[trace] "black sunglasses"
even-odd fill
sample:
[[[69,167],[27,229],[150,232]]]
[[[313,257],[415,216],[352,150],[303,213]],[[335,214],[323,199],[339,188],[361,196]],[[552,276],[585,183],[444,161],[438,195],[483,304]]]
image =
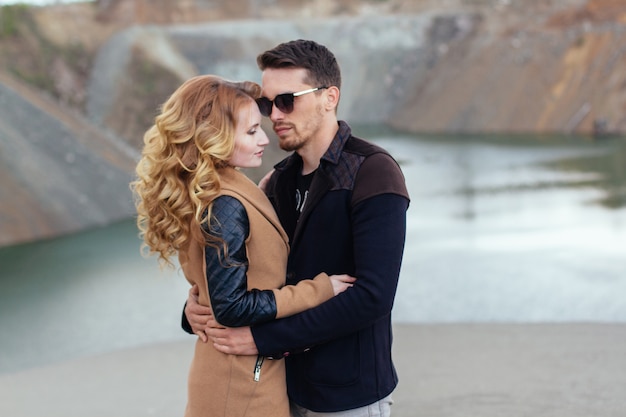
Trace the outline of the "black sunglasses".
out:
[[[273,104],[282,112],[286,114],[293,113],[295,96],[296,97],[307,94],[315,91],[328,88],[327,86],[322,86],[316,88],[308,89],[300,92],[279,94],[275,97],[273,101],[265,97],[263,97],[256,99],[260,112],[264,117],[269,117],[272,111]]]

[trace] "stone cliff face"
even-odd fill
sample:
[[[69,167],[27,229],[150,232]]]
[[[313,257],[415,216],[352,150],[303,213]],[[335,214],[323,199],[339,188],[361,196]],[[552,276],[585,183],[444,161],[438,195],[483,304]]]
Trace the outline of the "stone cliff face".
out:
[[[35,91],[5,76],[0,75],[0,177],[2,181],[2,190],[0,194],[0,246],[56,236],[60,234],[78,231],[130,217],[133,210],[131,195],[128,187],[137,152],[129,147],[124,141],[104,134],[80,115],[60,110],[55,102],[41,96]]]
[[[385,123],[402,130],[437,132],[505,132],[598,134],[626,132],[626,64],[623,47],[626,30],[626,2],[611,0],[527,2],[504,0],[457,0],[445,2],[378,2],[352,15],[314,19],[291,18],[271,19],[271,7],[262,20],[224,21],[188,25],[137,27],[121,32],[102,47],[91,75],[87,104],[88,114],[135,143],[151,119],[128,115],[148,115],[181,80],[196,73],[216,73],[226,77],[260,80],[254,58],[259,51],[292,38],[311,38],[332,47],[341,62],[344,78],[340,116],[356,123]],[[161,89],[152,89],[143,100],[140,91],[132,97],[125,93],[133,85],[143,85],[147,80],[161,80]],[[108,50],[127,57],[126,61],[112,58]],[[340,10],[356,10],[343,1]],[[105,107],[93,106],[93,102],[109,101]],[[249,12],[250,3],[241,0],[243,8]],[[143,102],[148,108],[137,108]],[[151,74],[142,73],[151,67]]]
[[[311,38],[329,46],[338,56],[344,77],[339,116],[353,123],[384,123],[402,130],[418,132],[547,132],[588,134],[626,131],[626,2],[619,0],[446,0],[372,0],[368,1],[342,0],[232,0],[226,8],[211,0],[164,1],[160,8],[139,0],[101,0],[96,3],[37,8],[29,11],[20,7],[0,9],[0,150],[3,187],[0,221],[4,234],[0,245],[52,236],[131,216],[134,212],[127,187],[145,130],[151,123],[158,107],[183,80],[198,73],[215,73],[233,79],[261,79],[254,59],[259,52],[291,38]],[[276,148],[270,150],[262,168],[249,174],[257,179],[283,154]],[[47,98],[37,97],[40,90]]]
[[[255,61],[257,53],[286,40],[302,38],[310,38],[331,46],[341,64],[343,77],[340,116],[354,122],[385,123],[391,116],[397,103],[406,100],[406,90],[402,87],[415,75],[406,71],[431,53],[425,34],[432,21],[429,16],[384,16],[373,18],[358,17],[317,20],[305,23],[293,19],[253,21],[221,22],[184,26],[132,28],[119,34],[104,45],[95,59],[96,64],[88,85],[87,114],[93,120],[119,132],[132,132],[133,141],[140,137],[146,126],[137,124],[119,113],[143,113],[153,115],[156,107],[175,87],[183,79],[196,74],[211,73],[234,79],[248,79],[260,82],[260,74]],[[146,100],[154,100],[140,112],[129,107],[133,98],[128,96],[129,88],[169,78],[172,82],[164,89],[150,90],[164,97],[146,96]],[[149,75],[142,73],[148,68],[157,69]],[[123,75],[129,82],[119,82]],[[123,57],[123,59],[112,59],[112,55]]]
[[[402,108],[395,112],[389,123],[396,128],[417,131],[452,132],[544,132],[590,134],[626,133],[626,2],[604,0],[589,2],[580,6],[537,15],[532,18],[495,22],[505,11],[482,14],[482,23],[469,35],[445,42],[429,64],[429,70],[413,80],[410,97]]]

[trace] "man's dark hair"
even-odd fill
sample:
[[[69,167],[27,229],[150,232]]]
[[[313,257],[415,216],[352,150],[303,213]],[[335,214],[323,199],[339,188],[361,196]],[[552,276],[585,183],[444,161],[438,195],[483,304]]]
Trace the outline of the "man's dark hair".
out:
[[[308,77],[302,81],[315,87],[324,86],[335,86],[341,90],[341,75],[339,66],[334,55],[328,48],[313,41],[300,39],[280,44],[272,49],[264,52],[257,57],[257,64],[261,71],[267,68],[279,69],[280,68],[301,68],[306,69],[308,73]]]

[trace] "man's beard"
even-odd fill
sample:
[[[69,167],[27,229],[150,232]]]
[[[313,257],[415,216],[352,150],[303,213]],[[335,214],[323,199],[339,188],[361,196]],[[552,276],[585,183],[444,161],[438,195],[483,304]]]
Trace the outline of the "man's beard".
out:
[[[284,125],[290,126],[291,130],[287,138],[283,139],[279,138],[279,147],[283,150],[289,152],[296,151],[296,152],[303,148],[312,138],[313,132],[318,131],[321,127],[323,113],[321,106],[317,106],[314,114],[305,121],[299,125],[300,129],[296,129],[295,125],[288,123],[284,123]]]
[[[283,150],[288,152],[297,151],[301,149],[306,141],[296,135],[292,135],[287,139],[283,139],[279,138],[279,147]]]
[[[289,152],[295,151],[299,150],[302,146],[302,144],[298,142],[290,141],[280,141],[279,139],[279,147],[283,150]]]

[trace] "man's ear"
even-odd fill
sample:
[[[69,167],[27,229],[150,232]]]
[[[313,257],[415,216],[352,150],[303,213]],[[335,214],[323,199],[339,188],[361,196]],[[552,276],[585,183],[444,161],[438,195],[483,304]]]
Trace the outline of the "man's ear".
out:
[[[340,90],[335,86],[331,86],[326,89],[326,109],[329,110],[335,110],[337,107],[339,102],[340,94]]]

